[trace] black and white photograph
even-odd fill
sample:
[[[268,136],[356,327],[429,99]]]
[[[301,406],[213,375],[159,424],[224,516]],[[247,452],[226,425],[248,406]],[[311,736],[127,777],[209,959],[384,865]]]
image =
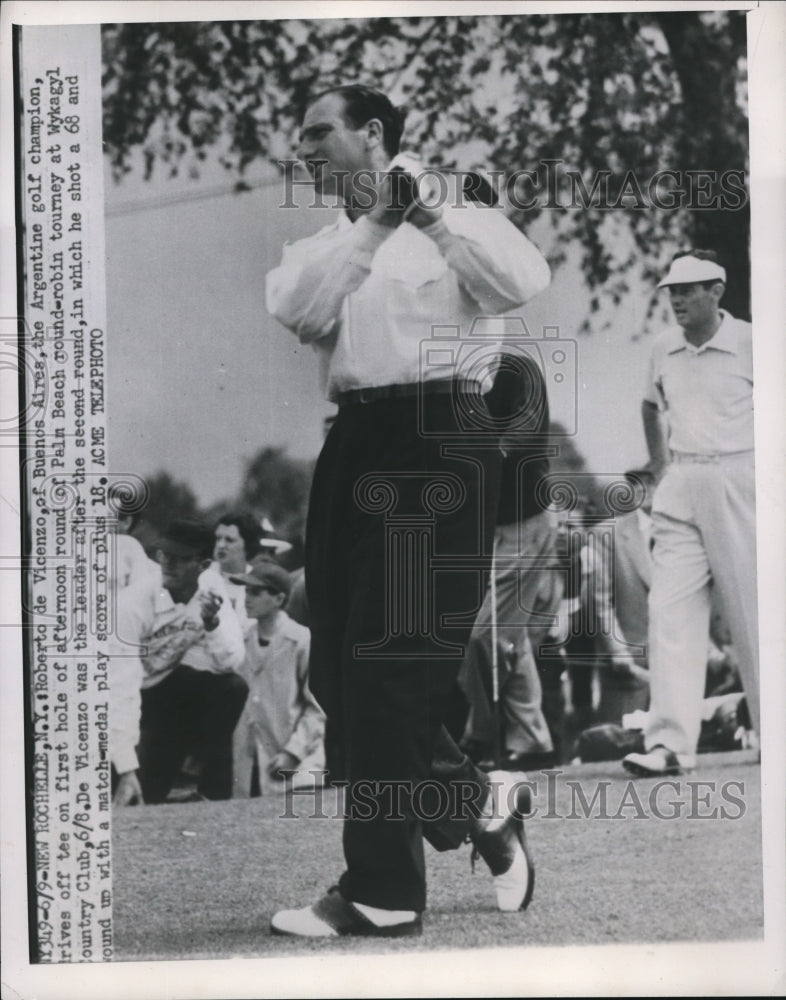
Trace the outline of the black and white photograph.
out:
[[[2,977],[10,998],[96,997],[778,995],[786,988],[786,881],[784,877],[786,504],[784,297],[786,14],[784,3],[10,3],[2,11],[2,420]]]

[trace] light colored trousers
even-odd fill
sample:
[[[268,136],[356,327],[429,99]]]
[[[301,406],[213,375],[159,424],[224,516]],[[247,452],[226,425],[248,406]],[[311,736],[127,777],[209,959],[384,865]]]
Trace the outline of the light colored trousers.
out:
[[[561,575],[555,571],[556,531],[551,514],[544,512],[522,522],[498,526],[496,530],[495,568],[500,684],[499,694],[502,730],[502,748],[512,753],[549,752],[553,749],[552,738],[542,710],[542,691],[534,655],[553,623],[562,594]],[[491,593],[489,589],[476,621],[458,680],[471,706],[464,738],[493,746],[495,721],[491,692],[492,684]]]
[[[752,451],[708,461],[681,460],[671,463],[655,494],[653,506],[654,549],[652,583],[649,598],[649,663],[651,686],[650,717],[644,737],[647,749],[660,744],[689,759],[694,756],[699,735],[705,679],[711,600],[711,588],[715,588],[718,604],[730,630],[753,726],[759,732],[760,709],[759,696],[754,464]]]

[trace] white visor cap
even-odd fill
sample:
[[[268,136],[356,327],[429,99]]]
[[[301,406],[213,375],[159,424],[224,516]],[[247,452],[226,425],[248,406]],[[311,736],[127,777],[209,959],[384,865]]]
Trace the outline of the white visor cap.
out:
[[[726,270],[718,264],[709,260],[702,260],[693,256],[687,255],[673,261],[667,274],[659,283],[657,287],[661,288],[676,284],[687,284],[708,281],[720,281],[726,284]]]

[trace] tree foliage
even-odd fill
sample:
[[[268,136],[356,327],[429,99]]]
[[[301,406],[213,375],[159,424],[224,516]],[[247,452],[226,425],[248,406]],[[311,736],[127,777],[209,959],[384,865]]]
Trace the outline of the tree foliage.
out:
[[[292,458],[284,448],[266,446],[247,460],[239,487],[234,495],[205,507],[201,506],[191,488],[186,482],[175,479],[167,471],[160,471],[145,480],[147,500],[134,533],[149,553],[154,554],[157,541],[169,521],[177,518],[198,519],[212,525],[221,515],[231,511],[241,511],[253,514],[261,523],[266,517],[273,524],[276,536],[290,542],[294,546],[284,561],[293,566],[302,564],[306,513],[310,484],[313,472],[313,462]]]
[[[507,176],[523,169],[536,171],[537,201],[531,208],[512,212],[513,221],[528,226],[546,212],[554,232],[551,260],[558,263],[568,244],[580,245],[582,269],[592,295],[588,313],[619,301],[634,270],[650,281],[661,271],[673,250],[688,244],[716,247],[726,259],[730,275],[727,299],[733,312],[748,314],[748,198],[726,199],[723,176],[747,170],[744,15],[737,12],[633,12],[605,14],[514,15],[215,22],[113,25],[104,26],[105,143],[116,174],[129,169],[134,149],[142,148],[148,175],[158,161],[174,172],[216,153],[239,178],[251,163],[291,156],[300,113],[307,95],[332,84],[357,80],[377,86],[410,109],[404,142],[428,163],[461,168],[480,163]],[[673,209],[654,207],[646,186],[663,170],[675,171],[674,191],[693,187],[693,199],[677,198]],[[569,193],[580,176],[588,193],[601,170],[609,207],[571,207]],[[549,198],[549,170],[557,177],[560,195]],[[687,171],[710,171],[706,180],[691,179]]]
[[[237,497],[237,504],[259,516],[269,518],[279,536],[296,544],[304,538],[306,509],[313,470],[313,462],[295,459],[288,454],[285,448],[265,446],[246,462],[242,484]]]
[[[239,488],[233,497],[215,503],[205,511],[205,517],[211,524],[227,511],[243,511],[251,514],[259,520],[268,519],[273,526],[276,536],[290,542],[294,548],[280,560],[291,568],[302,564],[306,513],[314,462],[292,458],[283,447],[265,446],[248,459],[245,463]]]
[[[167,471],[159,471],[146,479],[147,501],[140,513],[140,520],[133,532],[150,556],[154,555],[157,543],[168,523],[175,519],[201,519],[202,513],[196,497],[188,483],[174,479]]]

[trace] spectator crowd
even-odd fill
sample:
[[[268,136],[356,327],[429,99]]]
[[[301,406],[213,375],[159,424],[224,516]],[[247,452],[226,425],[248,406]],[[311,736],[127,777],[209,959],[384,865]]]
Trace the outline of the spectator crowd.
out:
[[[506,323],[551,281],[549,265],[480,177],[433,204],[418,159],[400,149],[406,114],[373,88],[351,83],[319,93],[305,108],[297,151],[316,188],[344,205],[336,221],[314,236],[288,243],[266,282],[266,309],[317,354],[323,390],[338,410],[314,470],[303,568],[291,573],[278,561],[290,543],[244,511],[224,513],[210,526],[172,514],[151,561],[133,538],[134,520],[118,509],[115,581],[117,617],[111,673],[112,751],[118,804],[165,802],[186,772],[208,800],[253,795],[349,775],[350,796],[364,779],[432,778],[453,795],[464,779],[479,790],[486,813],[494,807],[489,772],[517,773],[574,759],[618,759],[635,775],[674,774],[694,766],[696,749],[730,747],[752,739],[759,722],[751,326],[720,307],[728,276],[713,250],[677,252],[658,287],[667,290],[675,321],[653,343],[641,404],[647,463],[625,472],[621,490],[606,489],[602,511],[569,487],[562,507],[548,488],[553,447],[545,371],[537,347],[511,337]],[[510,807],[498,830],[491,815],[471,816],[462,803],[453,825],[426,830],[413,808],[398,826],[378,817],[363,827],[347,816],[341,914],[358,931],[357,903],[403,933],[419,932],[425,889],[422,838],[444,851],[469,838],[497,878],[518,880],[516,909],[530,900],[533,874],[521,820]],[[440,340],[439,365],[422,362],[425,332],[474,329],[482,316],[492,319],[483,359],[464,366],[461,340]],[[294,910],[273,927],[282,933],[336,932],[336,899],[324,898],[330,919]],[[394,539],[384,508],[389,500],[401,525],[426,506],[430,517]],[[357,182],[376,177],[372,200]]]
[[[112,755],[116,805],[257,796],[330,782],[325,743],[325,716],[308,685],[310,631],[304,572],[280,564],[291,543],[277,537],[269,522],[244,511],[223,513],[214,525],[173,517],[150,557],[133,535],[140,513],[128,513],[117,498],[114,587],[118,621],[112,660]],[[549,465],[542,459],[536,476],[517,484],[514,471],[535,454],[530,440],[541,440],[548,427],[548,408],[536,364],[519,358],[527,386],[540,385],[542,405],[534,410],[538,435],[512,434],[502,440],[508,478],[498,514],[494,569],[460,672],[449,729],[464,751],[484,769],[534,770],[577,760],[617,759],[642,748],[649,701],[648,648],[648,596],[652,573],[652,495],[657,476],[650,463],[623,474],[631,494],[624,513],[599,515],[579,502],[568,513],[538,507],[535,486]],[[714,607],[708,639],[700,750],[724,750],[747,745],[753,737],[728,630]],[[510,368],[498,376],[489,403],[501,415],[506,405],[519,414],[521,381]]]

